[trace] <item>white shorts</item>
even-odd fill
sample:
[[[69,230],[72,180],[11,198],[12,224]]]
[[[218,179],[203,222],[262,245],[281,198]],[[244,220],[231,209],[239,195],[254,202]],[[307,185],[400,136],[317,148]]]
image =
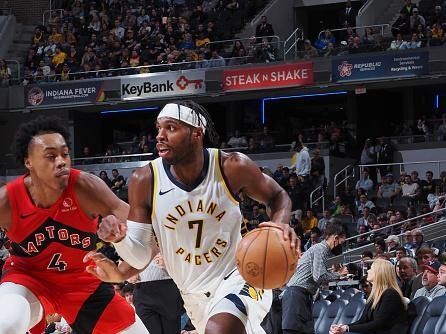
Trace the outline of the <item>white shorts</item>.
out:
[[[199,334],[204,334],[207,322],[214,315],[221,313],[228,313],[233,315],[240,319],[245,326],[246,334],[260,334],[265,333],[260,325],[262,321],[271,308],[272,300],[272,291],[254,288],[245,282],[236,269],[227,279],[223,279],[212,295],[212,293],[182,294],[186,311],[192,322]]]

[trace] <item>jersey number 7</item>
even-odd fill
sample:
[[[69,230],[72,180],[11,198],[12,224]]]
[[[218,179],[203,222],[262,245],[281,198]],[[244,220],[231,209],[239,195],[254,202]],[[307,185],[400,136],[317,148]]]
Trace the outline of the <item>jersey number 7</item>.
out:
[[[203,225],[204,221],[202,220],[197,220],[193,221],[188,221],[189,229],[193,229],[195,224],[196,226],[197,224],[197,228],[196,239],[195,248],[199,248],[201,247],[202,235]]]

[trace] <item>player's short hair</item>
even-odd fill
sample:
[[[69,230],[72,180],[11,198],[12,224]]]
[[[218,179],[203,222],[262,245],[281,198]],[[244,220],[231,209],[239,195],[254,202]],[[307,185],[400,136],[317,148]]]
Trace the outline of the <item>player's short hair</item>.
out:
[[[68,146],[70,145],[69,140],[69,133],[66,127],[62,123],[60,119],[56,117],[46,117],[40,116],[32,120],[22,124],[18,129],[16,133],[14,138],[13,149],[17,162],[23,165],[24,164],[24,160],[28,155],[29,144],[35,136],[45,134],[57,133],[61,135],[64,139]]]
[[[201,105],[191,100],[178,100],[171,103],[173,103],[187,107],[191,109],[200,116],[205,118],[206,122],[205,140],[204,143],[205,146],[218,146],[219,136],[215,128],[215,126],[207,110]]]

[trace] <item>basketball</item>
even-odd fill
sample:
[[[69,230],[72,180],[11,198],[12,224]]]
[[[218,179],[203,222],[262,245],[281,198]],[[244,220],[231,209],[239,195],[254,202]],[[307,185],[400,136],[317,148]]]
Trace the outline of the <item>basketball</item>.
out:
[[[249,232],[242,240],[237,248],[236,257],[236,261],[238,269],[245,281],[254,287],[264,289],[268,289],[279,288],[286,284],[294,273],[296,269],[298,258],[293,252],[290,246],[290,240],[283,241],[282,232],[279,228],[269,227],[262,227]]]

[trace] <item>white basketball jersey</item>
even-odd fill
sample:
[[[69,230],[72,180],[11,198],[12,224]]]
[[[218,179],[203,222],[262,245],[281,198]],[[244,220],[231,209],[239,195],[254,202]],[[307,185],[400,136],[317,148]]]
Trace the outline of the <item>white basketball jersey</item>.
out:
[[[225,181],[221,166],[220,150],[215,149],[204,149],[205,160],[203,170],[195,185],[187,187],[178,182],[170,172],[169,165],[160,158],[152,161],[153,179],[152,224],[169,274],[173,279],[182,293],[205,293],[214,291],[225,275],[229,274],[236,267],[235,260],[236,246],[241,239],[241,227],[242,217],[238,202],[231,193]]]

